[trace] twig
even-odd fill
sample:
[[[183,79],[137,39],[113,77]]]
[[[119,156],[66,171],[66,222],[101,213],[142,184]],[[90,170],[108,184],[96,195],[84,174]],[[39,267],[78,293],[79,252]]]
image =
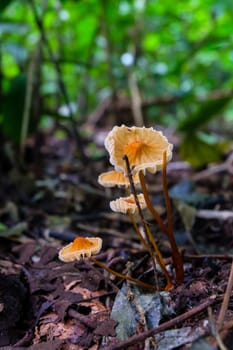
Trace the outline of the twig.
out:
[[[101,350],[119,350],[128,349],[128,347],[136,343],[140,343],[146,339],[147,338],[155,335],[161,332],[171,328],[201,312],[218,301],[219,299],[216,295],[212,295],[211,297],[207,299],[202,303],[194,307],[183,314],[176,317],[162,324],[155,328],[153,328],[138,335],[134,335],[123,341],[120,341],[116,344],[115,344],[101,348]]]
[[[98,227],[93,225],[89,225],[85,224],[77,223],[76,226],[77,227],[83,230],[91,232],[95,234],[100,234],[102,233],[110,235],[117,237],[118,237],[125,240],[125,234],[121,232],[114,229],[110,229],[103,227]]]
[[[227,350],[227,349],[224,344],[220,336],[219,331],[217,327],[215,319],[213,315],[212,309],[209,306],[208,311],[208,313],[210,329],[212,335],[215,339],[217,343],[220,350]]]
[[[201,210],[196,211],[196,216],[200,218],[209,219],[214,219],[223,220],[233,219],[233,211],[227,210],[206,210],[203,209]]]
[[[233,259],[232,261],[231,268],[229,277],[227,287],[225,292],[224,297],[219,314],[217,321],[218,327],[219,328],[221,328],[223,325],[229,303],[232,291],[233,283]]]
[[[99,104],[95,111],[90,114],[88,118],[88,125],[90,128],[90,124],[93,127],[99,124],[104,115],[113,113],[114,112],[121,113],[125,111],[129,113],[131,111],[132,107],[131,101],[129,99],[122,97],[117,96],[117,101],[113,102],[112,103],[113,97],[114,96],[109,96],[111,97],[107,97],[100,105]],[[175,103],[178,99],[178,97],[176,96],[160,96],[162,97],[158,97],[151,99],[153,100],[143,100],[142,103],[141,108],[144,109],[150,107],[154,105],[167,105]]]
[[[189,260],[196,259],[210,259],[229,260],[233,261],[233,255],[229,254],[200,254],[196,255],[194,254],[184,254],[184,258]]]
[[[116,103],[112,104],[112,97],[110,96],[103,101],[96,109],[93,113],[90,114],[88,120],[88,124],[93,126],[99,123],[101,119],[107,114],[111,114],[114,111],[119,114],[123,112],[129,112],[132,108],[130,99],[121,97],[118,98]],[[142,110],[148,109],[154,106],[165,106],[174,105],[178,103],[182,102],[183,98],[181,96],[173,95],[165,95],[161,96],[144,99],[144,97],[141,102],[141,106]],[[204,99],[198,98],[196,102],[201,104],[213,100],[218,100],[224,98],[233,96],[233,90],[230,90],[224,93],[220,91],[214,91],[210,94]],[[197,178],[200,173],[201,175],[202,172],[197,174]],[[204,169],[203,175],[205,171]]]
[[[229,333],[229,329],[230,331],[233,327],[233,320],[229,320],[225,322],[223,326],[219,331],[221,338],[221,339],[225,339],[225,338]]]
[[[81,314],[72,308],[69,308],[68,313],[69,316],[76,319],[89,328],[93,330],[94,329],[96,328],[96,324],[97,324],[96,320],[92,320],[89,316],[85,316]]]
[[[192,176],[192,178],[194,181],[198,181],[203,179],[204,178],[209,177],[215,174],[225,171],[230,172],[228,173],[233,174],[233,152],[231,152],[227,159],[221,164],[215,165],[210,166],[209,168],[202,171]]]

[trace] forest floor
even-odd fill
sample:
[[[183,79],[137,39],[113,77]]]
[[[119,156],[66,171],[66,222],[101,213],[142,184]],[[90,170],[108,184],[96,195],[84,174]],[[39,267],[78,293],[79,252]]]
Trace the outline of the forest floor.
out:
[[[173,226],[176,240],[183,257],[185,275],[183,283],[168,291],[162,291],[165,284],[163,275],[158,271],[158,283],[161,291],[147,290],[109,274],[86,258],[79,261],[64,263],[58,259],[58,250],[78,236],[97,237],[103,238],[103,249],[95,258],[120,273],[129,274],[148,283],[153,282],[153,271],[150,258],[140,243],[128,218],[122,214],[112,213],[108,201],[123,195],[123,189],[103,189],[97,182],[98,174],[110,169],[106,154],[92,159],[84,165],[75,154],[73,144],[68,140],[58,139],[53,135],[41,136],[27,145],[25,166],[20,166],[16,157],[10,158],[1,149],[0,181],[0,349],[82,350],[153,349],[190,349],[194,350],[233,349],[233,304],[231,267],[233,254],[233,185],[232,154],[226,154],[221,164],[196,170],[178,158],[176,151],[179,142],[176,140],[173,160],[168,165],[168,183],[172,204]],[[161,183],[161,174],[148,175],[149,189],[153,202],[162,218],[166,221],[166,214]],[[174,277],[170,245],[148,212],[146,218],[155,236],[165,260],[166,266]],[[94,135],[103,139],[105,132]]]

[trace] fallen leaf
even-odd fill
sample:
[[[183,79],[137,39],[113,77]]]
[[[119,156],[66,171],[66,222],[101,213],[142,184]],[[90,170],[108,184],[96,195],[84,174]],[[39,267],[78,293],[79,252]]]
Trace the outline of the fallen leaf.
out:
[[[138,322],[140,321],[140,309],[145,316],[148,328],[155,327],[159,324],[161,317],[161,307],[162,309],[160,294],[155,292],[151,293],[145,292],[135,286],[131,287],[132,293],[130,297],[127,294],[127,289],[125,285],[124,285],[118,293],[115,299],[111,314],[111,318],[117,322],[116,332],[117,338],[121,339],[125,339],[136,332]]]

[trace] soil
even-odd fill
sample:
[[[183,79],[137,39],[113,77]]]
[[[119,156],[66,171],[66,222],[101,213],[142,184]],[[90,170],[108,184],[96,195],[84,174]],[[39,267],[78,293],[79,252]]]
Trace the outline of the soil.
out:
[[[111,318],[111,312],[119,290],[125,285],[134,294],[133,284],[110,274],[87,258],[72,262],[64,263],[58,259],[58,250],[78,236],[91,237],[97,236],[103,239],[102,251],[94,257],[120,274],[130,274],[134,277],[155,285],[151,260],[135,233],[130,220],[124,215],[111,212],[108,201],[123,195],[123,189],[105,189],[97,183],[98,174],[111,169],[101,141],[97,154],[88,154],[88,162],[83,164],[76,153],[73,141],[56,138],[55,132],[32,139],[28,142],[23,163],[18,160],[17,152],[13,150],[13,158],[8,157],[2,145],[0,172],[0,349],[82,350],[87,349],[159,349],[159,340],[153,342],[150,337],[165,330],[175,330],[190,327],[195,336],[177,346],[163,348],[197,349],[200,343],[203,349],[222,349],[221,340],[227,349],[232,349],[233,325],[233,299],[231,290],[227,301],[226,289],[229,284],[233,249],[233,217],[232,213],[233,193],[232,169],[221,166],[230,158],[228,153],[218,167],[209,166],[204,169],[195,169],[180,160],[175,151],[173,160],[168,166],[168,184],[172,200],[173,230],[184,261],[184,282],[176,285],[171,249],[167,239],[149,213],[145,214],[148,223],[153,231],[173,280],[174,285],[163,301],[173,312],[162,315],[157,326],[153,329],[138,320],[136,330],[124,340],[116,338],[117,321]],[[166,215],[161,174],[148,175],[148,187],[154,204],[166,224]],[[160,292],[166,285],[163,274],[157,270],[157,282]],[[102,130],[94,136],[102,141],[106,132]],[[216,324],[222,319],[221,325]]]

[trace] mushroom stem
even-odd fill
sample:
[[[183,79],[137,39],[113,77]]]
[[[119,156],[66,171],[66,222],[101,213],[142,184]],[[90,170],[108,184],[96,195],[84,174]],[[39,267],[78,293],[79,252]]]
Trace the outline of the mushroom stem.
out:
[[[104,264],[92,257],[89,257],[90,260],[94,263],[100,267],[104,269],[111,274],[115,275],[115,276],[139,285],[145,288],[150,289],[157,290],[157,288],[153,285],[147,283],[139,280],[130,276],[122,274],[118,272],[113,270]]]
[[[159,265],[165,276],[167,281],[167,286],[166,284],[165,290],[169,290],[173,288],[173,284],[171,280],[171,278],[166,268],[162,255],[156,242],[152,234],[150,229],[146,223],[146,225],[147,235],[154,249],[154,250],[152,253],[155,257]]]
[[[163,192],[165,200],[167,216],[168,229],[167,234],[168,232],[168,236],[172,250],[172,256],[175,269],[176,273],[176,281],[181,284],[184,278],[183,260],[176,243],[173,231],[172,220],[172,216],[171,203],[168,192],[166,164],[167,164],[166,157],[166,150],[163,154],[163,166],[162,170],[163,182]]]
[[[127,173],[129,179],[131,190],[132,194],[133,193],[138,210],[139,214],[143,227],[147,241],[146,244],[147,249],[151,256],[152,260],[153,267],[154,269],[155,281],[157,281],[157,273],[155,264],[153,256],[154,257],[155,257],[165,276],[167,281],[167,284],[165,288],[167,290],[171,289],[173,286],[172,281],[171,283],[171,278],[167,270],[160,251],[156,242],[148,226],[145,221],[136,192],[132,176],[130,169],[130,166],[129,161],[127,155],[124,155],[123,159],[124,159],[126,163]],[[154,252],[151,247],[151,246],[151,244],[154,250]],[[137,231],[139,231],[137,227],[136,233]],[[141,236],[141,233],[138,234]],[[144,238],[143,236],[143,240],[145,241]],[[140,172],[139,175],[140,177]]]
[[[129,179],[131,192],[133,194],[138,211],[138,212],[142,225],[145,235],[149,249],[149,254],[150,252],[151,257],[153,256],[153,252],[152,252],[150,240],[147,234],[147,230],[145,221],[140,204],[138,198],[136,191],[130,166],[129,161],[129,160],[126,154],[123,156],[123,160],[125,160],[127,172],[127,175]],[[152,262],[154,273],[155,281],[157,285],[157,272],[155,262],[153,258],[152,258]]]
[[[139,172],[139,177],[142,190],[148,208],[161,229],[165,234],[169,236],[168,228],[166,226],[163,222],[160,216],[154,207],[150,199],[146,184],[144,175],[142,171]]]
[[[152,260],[155,257],[159,265],[165,276],[167,281],[167,286],[166,284],[165,290],[169,290],[173,288],[173,284],[172,283],[171,278],[167,270],[162,256],[158,246],[152,234],[148,225],[146,223],[145,225],[147,236],[155,251],[151,251],[150,247],[142,235],[137,225],[133,216],[129,211],[128,214],[130,218],[135,230],[139,237],[142,243],[151,256]]]
[[[140,231],[136,222],[135,221],[133,214],[129,211],[127,212],[129,213],[127,213],[135,230],[135,231],[139,237],[140,240],[143,245],[148,252],[150,253],[150,248],[148,244]]]

